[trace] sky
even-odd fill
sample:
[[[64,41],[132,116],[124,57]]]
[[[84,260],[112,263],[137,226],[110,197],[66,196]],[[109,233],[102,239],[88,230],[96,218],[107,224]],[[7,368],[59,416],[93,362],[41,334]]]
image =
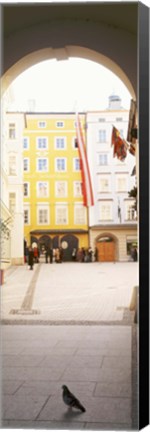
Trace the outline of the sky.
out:
[[[17,77],[13,82],[12,87],[13,103],[10,109],[20,111],[32,110],[33,105],[35,111],[43,111],[48,112],[57,111],[73,111],[104,110],[108,108],[108,99],[110,95],[115,94],[121,97],[122,105],[125,109],[129,109],[131,97],[129,92],[120,79],[114,74],[103,66],[95,62],[86,59],[74,58],[70,58],[67,60],[57,61],[56,59],[48,60],[35,65],[28,69]],[[28,101],[35,101],[33,104]]]

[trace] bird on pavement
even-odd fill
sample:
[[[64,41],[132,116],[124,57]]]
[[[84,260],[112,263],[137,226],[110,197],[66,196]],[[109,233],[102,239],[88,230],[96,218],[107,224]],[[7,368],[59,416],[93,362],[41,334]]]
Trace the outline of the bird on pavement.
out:
[[[80,402],[70,391],[66,385],[63,385],[62,387],[63,391],[62,396],[64,403],[70,407],[76,408],[82,411],[83,412],[87,411],[86,410]]]

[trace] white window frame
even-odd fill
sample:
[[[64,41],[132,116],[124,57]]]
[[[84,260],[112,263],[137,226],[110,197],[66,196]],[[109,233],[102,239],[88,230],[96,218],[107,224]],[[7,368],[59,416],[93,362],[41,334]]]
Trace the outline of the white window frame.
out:
[[[8,126],[8,139],[13,140],[17,139],[16,138],[16,123],[14,122],[10,122]]]
[[[112,201],[100,201],[99,204],[99,220],[102,221],[112,221],[113,219],[113,214]],[[108,207],[110,210],[110,217],[101,217],[102,213],[104,207]],[[107,210],[104,211],[107,212]]]
[[[58,198],[63,198],[68,196],[68,185],[67,181],[59,180],[61,181],[56,181],[55,184],[55,196]],[[64,194],[59,194],[58,187],[60,183],[63,183],[64,185]]]
[[[48,149],[48,138],[45,136],[40,136],[36,138],[36,146],[37,150],[43,151]],[[45,143],[45,147],[40,147],[39,144],[39,140],[45,140],[46,142]]]
[[[16,193],[14,192],[9,192],[9,209],[11,214],[14,214],[16,210]]]
[[[86,210],[84,206],[82,206],[84,205],[80,203],[76,203],[74,207],[74,225],[86,225]],[[77,210],[81,210],[82,208],[83,216],[82,216],[83,218],[80,222],[77,218],[77,213],[76,215]]]
[[[79,157],[77,158],[73,158],[73,171],[76,172],[80,172],[81,170],[80,162],[80,158]],[[76,164],[77,161],[79,161],[79,169],[77,169]]]
[[[119,193],[126,193],[128,190],[128,182],[127,175],[123,175],[119,174],[117,175],[116,176],[116,192]],[[125,186],[123,189],[122,187],[120,188],[118,183],[119,183],[120,180],[124,180],[125,182]]]
[[[74,197],[78,198],[83,196],[82,189],[82,181],[78,180],[79,181],[74,181],[73,184],[74,193]],[[77,192],[78,184],[81,186],[79,186],[80,192],[79,193]]]
[[[25,173],[29,172],[30,169],[29,164],[30,161],[28,157],[24,157],[26,158],[23,158],[23,170]],[[26,159],[27,163],[27,169],[24,169],[24,163]]]
[[[23,185],[23,192],[24,198],[26,198],[30,197],[30,183],[25,181]],[[25,183],[27,186],[27,195],[24,194],[24,187]]]
[[[38,204],[37,207],[37,224],[41,226],[46,226],[44,225],[48,226],[50,223],[50,216],[49,205],[44,203],[42,206],[42,204]],[[40,222],[40,211],[45,211],[46,209],[47,215],[47,222],[43,221],[45,222]]]
[[[12,176],[16,176],[17,174],[17,158],[15,154],[9,154],[9,161],[8,159],[9,167],[9,174],[7,175]],[[13,164],[13,168],[12,165],[12,160],[14,160]]]
[[[56,158],[55,159],[55,172],[66,172],[67,170],[67,161],[66,157],[58,157]],[[57,165],[58,161],[59,160],[64,160],[65,164],[63,165],[65,165],[65,169],[61,170],[63,169],[58,169]]]
[[[26,150],[24,151],[29,150],[29,137],[23,137],[23,149]],[[25,139],[26,141],[27,146],[25,148],[24,143]]]
[[[110,191],[110,177],[106,176],[108,175],[104,176],[100,175],[98,176],[99,178],[99,182],[98,189],[99,193],[110,193],[111,189]],[[105,185],[103,189],[102,182],[106,182],[105,181],[109,184],[108,185],[105,189]]]
[[[36,187],[37,193],[37,197],[39,198],[43,198],[41,199],[49,197],[49,183],[47,181],[41,180],[42,181],[38,181]],[[46,189],[46,193],[47,191],[46,195],[40,195],[39,191],[39,187],[40,183],[42,183],[46,184],[47,188]]]
[[[59,128],[63,128],[64,126],[64,121],[60,120],[59,119],[56,123],[56,127]]]
[[[49,169],[48,164],[48,158],[46,157],[38,157],[36,160],[36,171],[39,172],[48,172],[48,167]],[[39,164],[39,160],[46,160],[47,162],[47,169],[43,169],[45,170],[42,169],[42,170],[38,168],[40,167],[38,166]]]
[[[47,125],[46,121],[42,121],[41,119],[38,123],[38,128],[46,128],[46,124]]]
[[[98,132],[98,142],[102,144],[103,142],[105,144],[107,141],[107,133],[106,129],[99,129]]]
[[[99,153],[98,156],[98,165],[101,166],[108,166],[108,153]],[[106,163],[105,161],[106,158]],[[100,160],[101,159],[103,160]]]
[[[26,225],[30,225],[30,208],[25,206],[24,207],[24,223],[25,227]],[[26,224],[25,219],[25,211],[27,211],[28,215],[28,221]]]
[[[55,149],[58,150],[63,150],[61,151],[66,150],[66,137],[64,136],[59,136],[55,137]],[[59,140],[63,141],[64,146],[63,147],[59,146],[58,147],[58,142]]]
[[[136,221],[137,219],[137,213],[135,209],[133,208],[132,208],[134,204],[135,200],[133,199],[131,200],[125,200],[125,220],[129,222]]]
[[[60,226],[61,225],[68,225],[68,205],[64,203],[58,203],[60,204],[56,204],[55,213],[55,219],[56,223],[55,224]],[[63,221],[58,222],[58,215],[57,213],[58,209],[64,209],[66,213],[66,221],[63,220]]]

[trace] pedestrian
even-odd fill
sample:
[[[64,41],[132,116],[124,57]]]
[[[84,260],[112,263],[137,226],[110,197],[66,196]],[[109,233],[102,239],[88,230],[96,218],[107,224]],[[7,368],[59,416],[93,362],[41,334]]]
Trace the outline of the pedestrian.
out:
[[[36,247],[35,246],[33,250],[34,256],[34,262],[37,263],[39,262],[38,255],[38,248]]]
[[[94,259],[96,263],[98,260],[98,251],[97,247],[95,247],[94,254]]]
[[[60,261],[58,262],[62,263],[63,259],[63,248],[61,246],[59,249],[60,259]]]
[[[137,261],[137,248],[135,247],[133,251],[133,260],[136,261]]]
[[[93,252],[91,247],[90,246],[88,250],[89,262],[92,262]]]
[[[45,249],[45,262],[48,263],[48,258],[49,250],[48,252],[48,247],[46,244]]]
[[[51,248],[50,247],[49,252],[50,263],[53,263],[53,249]]]
[[[60,252],[58,247],[55,251],[55,262],[58,263],[60,262]]]
[[[72,253],[72,261],[76,261],[76,248],[73,248]]]
[[[28,260],[28,265],[30,266],[30,270],[33,270],[34,260],[34,253],[32,248],[30,245],[29,249]]]

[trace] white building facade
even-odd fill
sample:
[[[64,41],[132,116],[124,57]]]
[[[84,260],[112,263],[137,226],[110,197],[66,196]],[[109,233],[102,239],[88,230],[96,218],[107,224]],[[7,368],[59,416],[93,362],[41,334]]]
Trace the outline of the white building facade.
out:
[[[23,205],[23,143],[24,113],[7,113],[7,141],[8,163],[8,204],[10,212],[12,216],[11,239],[11,265],[22,265],[24,262],[24,228]]]
[[[89,216],[90,244],[93,249],[97,248],[98,261],[125,261],[130,260],[132,248],[137,244],[137,214],[134,208],[134,199],[129,197],[128,192],[135,186],[136,178],[132,174],[135,163],[135,157],[127,151],[127,156],[124,162],[113,156],[113,148],[111,144],[112,129],[114,125],[119,131],[121,136],[126,140],[129,116],[129,112],[121,107],[121,99],[117,96],[112,95],[109,99],[109,106],[107,110],[96,112],[88,112],[86,120],[87,128],[87,150],[94,194],[94,206],[90,207],[89,212]]]

